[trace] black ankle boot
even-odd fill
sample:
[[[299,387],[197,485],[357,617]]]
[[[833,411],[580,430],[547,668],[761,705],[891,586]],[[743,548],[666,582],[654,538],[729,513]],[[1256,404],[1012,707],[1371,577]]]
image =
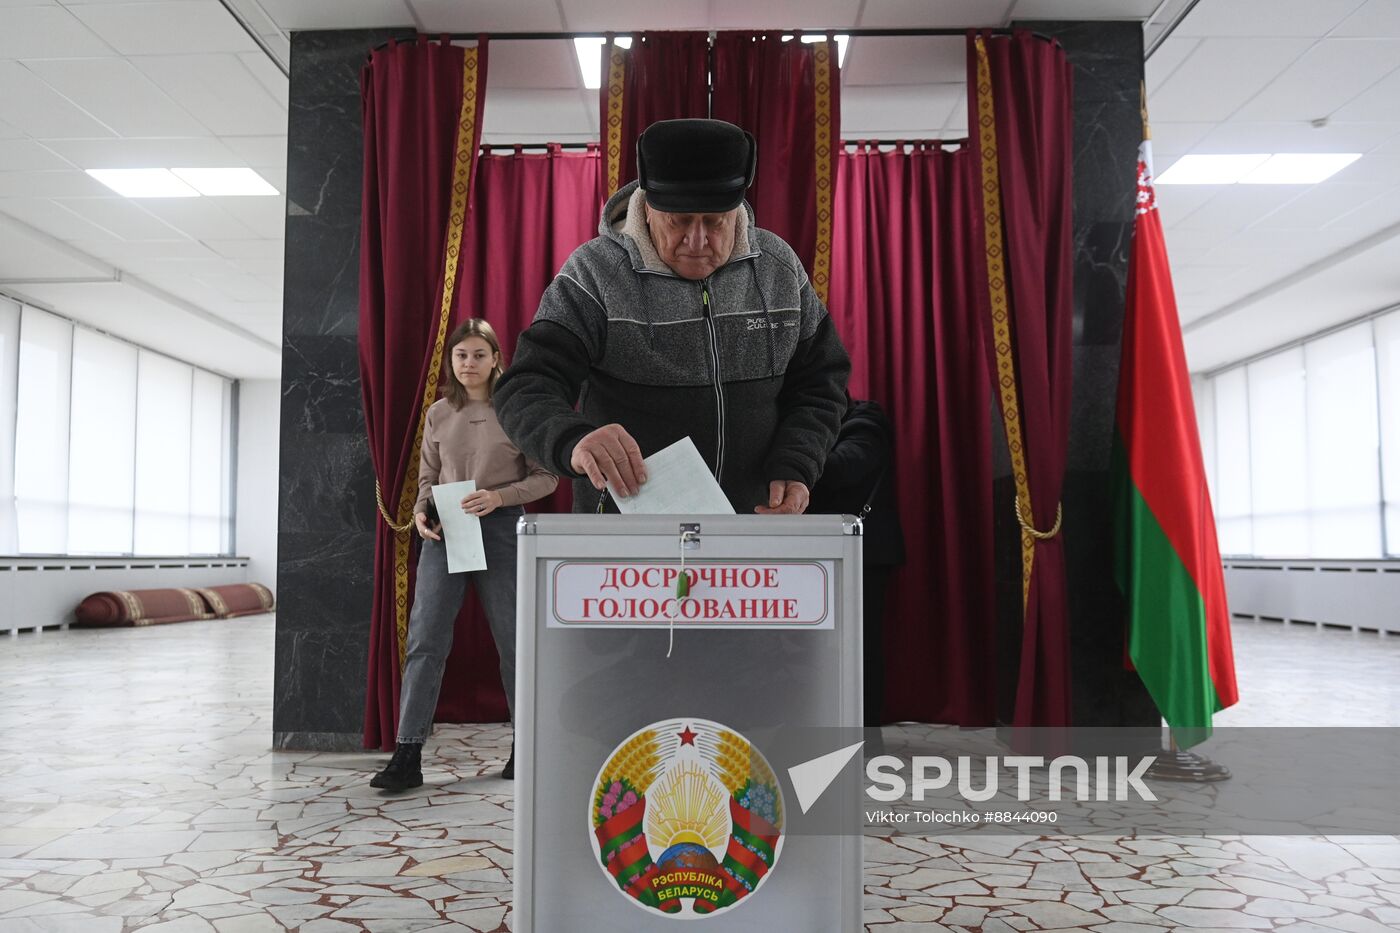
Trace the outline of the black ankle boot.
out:
[[[421,743],[399,743],[387,766],[370,781],[372,787],[397,792],[421,786],[423,782],[421,767]]]
[[[515,747],[513,741],[509,759],[502,772],[502,779],[513,780],[515,773],[515,765],[514,761],[515,755]]]

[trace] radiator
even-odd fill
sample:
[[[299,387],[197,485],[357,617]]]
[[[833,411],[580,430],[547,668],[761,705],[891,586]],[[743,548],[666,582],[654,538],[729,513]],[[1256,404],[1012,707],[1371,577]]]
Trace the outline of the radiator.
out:
[[[1400,561],[1292,561],[1228,559],[1224,562],[1226,583],[1231,612],[1237,617],[1377,633],[1400,633]]]
[[[161,588],[193,588],[247,582],[248,557],[186,558],[150,558],[2,557],[0,561],[0,632],[14,635],[23,630],[40,630],[53,627],[65,628],[74,621],[74,610],[84,597],[97,591]]]

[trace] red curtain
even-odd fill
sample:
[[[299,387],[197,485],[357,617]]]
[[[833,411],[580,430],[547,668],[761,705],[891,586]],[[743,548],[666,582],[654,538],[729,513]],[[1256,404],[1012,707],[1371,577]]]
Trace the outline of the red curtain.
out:
[[[479,135],[487,53],[485,40],[473,49],[422,40],[374,50],[362,73],[364,164],[360,258],[359,356],[367,436],[379,494],[381,519],[377,524],[364,733],[366,747],[392,748],[396,732],[401,656],[414,578],[409,526],[416,487],[422,414],[436,394],[445,329],[459,273],[457,258],[467,212]]]
[[[469,317],[483,317],[491,323],[501,341],[505,360],[508,365],[519,333],[531,323],[541,295],[571,252],[596,234],[600,199],[597,148],[572,153],[551,145],[547,151],[480,155],[473,202],[463,248],[463,282],[458,292],[452,327]],[[508,710],[500,683],[497,651],[477,599],[469,598],[456,622],[453,648],[446,665],[435,720],[446,722],[494,722],[508,719]],[[529,512],[570,512],[572,483],[563,480],[554,496],[525,506]]]
[[[708,57],[708,33],[700,32],[643,32],[633,34],[631,48],[623,49],[610,38],[603,47],[600,104],[600,130],[602,150],[599,186],[604,199],[636,177],[636,139],[647,126],[658,120],[709,116]]]
[[[712,116],[737,124],[755,135],[759,160],[755,180],[747,195],[759,226],[777,234],[792,246],[823,300],[828,297],[831,260],[833,211],[839,145],[840,105],[837,43],[830,37],[819,43],[805,43],[794,37],[784,42],[780,32],[719,32],[714,40]]]
[[[1068,607],[1063,540],[1059,533],[1059,506],[1068,448],[1072,370],[1072,71],[1062,46],[1018,30],[1013,36],[968,33],[969,109],[982,194],[980,238],[986,252],[983,287],[976,290],[990,324],[991,351],[999,376],[999,396],[1012,458],[1022,532],[1023,602],[1022,643],[1013,724],[1020,726],[1068,726],[1071,717]]]
[[[989,400],[990,383],[984,354],[968,351],[982,344],[982,323],[970,298],[980,253],[973,249],[973,221],[977,202],[969,150],[921,144],[884,153],[865,147],[840,156],[830,311],[852,359],[851,394],[880,401],[894,424],[896,485],[904,521],[908,563],[893,575],[885,623],[886,719],[988,726],[995,720],[994,597]]]

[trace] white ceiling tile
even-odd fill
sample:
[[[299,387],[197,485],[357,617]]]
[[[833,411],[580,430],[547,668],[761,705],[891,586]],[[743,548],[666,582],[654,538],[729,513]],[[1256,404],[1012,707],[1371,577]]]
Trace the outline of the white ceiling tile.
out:
[[[346,29],[403,26],[411,27],[415,25],[411,12],[401,0],[259,0],[262,7],[283,30],[325,28]]]
[[[1400,201],[1397,201],[1396,192],[1392,192],[1369,201],[1360,207],[1341,216],[1330,225],[1329,229],[1351,231],[1359,239],[1380,230],[1400,223]]]
[[[861,28],[914,28],[918,27],[937,28],[948,28],[978,26],[1002,26],[1006,24],[1013,4],[1012,0],[943,0],[934,4],[927,0],[867,0],[857,25]]]
[[[1198,229],[1236,231],[1243,229],[1296,198],[1302,193],[1300,186],[1274,185],[1229,185],[1202,206],[1174,224],[1173,229],[1181,230]]]
[[[1161,43],[1145,63],[1145,79],[1149,97],[1190,55],[1194,51],[1200,40],[1193,37],[1178,37],[1173,35]]]
[[[851,41],[841,76],[843,90],[858,85],[966,84],[965,39],[957,36],[932,36],[902,37],[857,37]]]
[[[1294,231],[1300,239],[1310,239],[1317,229],[1381,196],[1381,190],[1367,186],[1332,183],[1324,183],[1309,188],[1278,210],[1261,219],[1252,229],[1281,229]]]
[[[0,172],[0,197],[72,197],[76,198],[93,197],[111,197],[115,193],[83,172],[76,170],[29,172]]]
[[[1267,39],[1205,39],[1150,99],[1153,119],[1171,122],[1194,122],[1223,120],[1265,87],[1286,67],[1304,53],[1311,44],[1310,40],[1298,38],[1271,38]]]
[[[238,57],[244,65],[272,96],[284,110],[289,107],[289,79],[265,53],[260,51],[255,53],[240,53]]]
[[[963,137],[967,137],[968,117],[968,103],[964,94],[950,115],[948,120],[943,127],[940,135],[944,138],[950,139]]]
[[[536,2],[524,3],[519,0],[477,0],[469,4],[454,0],[409,0],[409,4],[426,33],[491,31],[504,32],[561,31],[566,27],[554,2]]]
[[[843,90],[841,109],[841,137],[848,139],[890,137],[901,138],[917,138],[939,134],[960,101],[965,100],[966,89],[959,85],[926,85],[922,86],[853,87]]]
[[[1201,153],[1298,152],[1368,152],[1395,136],[1400,126],[1394,123],[1331,123],[1318,129],[1305,122],[1281,123],[1253,123],[1230,121],[1218,125],[1195,144],[1194,151]]]
[[[0,140],[0,171],[40,171],[72,169],[75,165],[33,140],[19,139]]]
[[[1386,121],[1394,125],[1400,125],[1400,70],[1392,72],[1371,86],[1362,91],[1331,115],[1333,120],[1344,121]]]
[[[1334,37],[1383,37],[1400,38],[1400,5],[1393,0],[1369,0],[1355,12],[1337,26],[1330,34]]]
[[[269,284],[253,276],[231,272],[227,274],[198,276],[202,281],[222,297],[236,301],[267,301],[275,299],[278,295]]]
[[[99,199],[71,199],[61,202],[70,210],[124,240],[133,241],[153,240],[158,241],[169,241],[183,239],[182,233],[143,210],[134,201],[124,198],[103,198]]]
[[[173,136],[183,137],[204,135],[207,129],[123,58],[55,60],[28,63],[28,67],[52,87],[124,137]]]
[[[8,215],[0,214],[0,278],[23,278],[27,279],[100,275],[110,271],[103,268],[100,262],[90,262],[77,259],[61,246],[52,245],[33,235],[27,225],[11,219]]]
[[[254,137],[226,136],[219,140],[249,166],[274,165],[285,166],[287,154],[287,139],[285,135],[279,136]]]
[[[0,119],[0,139],[18,138],[25,135],[16,128],[5,122]]]
[[[1400,65],[1400,39],[1331,39],[1318,42],[1258,94],[1232,115],[1236,120],[1310,120],[1331,115]],[[1385,115],[1368,117],[1372,119],[1396,118],[1396,104],[1393,97],[1385,108]]]
[[[1053,19],[1058,20],[1134,20],[1145,21],[1160,5],[1161,0],[1017,0],[1010,13],[1011,20]]]
[[[244,273],[255,276],[270,283],[274,282],[280,287],[283,279],[284,267],[283,258],[258,260],[252,259],[239,260],[234,264]]]
[[[1377,190],[1386,190],[1400,185],[1400,154],[1386,155],[1372,153],[1365,155],[1344,168],[1329,180],[1327,184],[1365,185]]]
[[[238,167],[246,162],[213,136],[179,138],[123,138],[90,140],[84,139],[45,141],[46,147],[81,168],[220,167]]]
[[[748,0],[711,0],[708,27],[715,29],[770,29],[776,27],[786,29],[809,29],[850,28],[855,25],[861,4],[856,0],[808,0],[784,11],[779,25],[773,7]]]
[[[3,26],[0,30],[0,59],[33,59],[101,56],[114,54],[114,49],[91,31],[70,12],[59,6],[26,6],[22,7],[7,7],[3,15]]]
[[[113,135],[112,130],[50,87],[35,74],[17,62],[0,62],[0,117],[26,134],[38,139],[93,138]]]
[[[1333,254],[1351,245],[1357,238],[1353,233],[1339,229],[1314,229],[1307,232],[1306,236],[1300,236],[1298,231],[1257,225],[1224,241],[1219,248],[1228,248],[1233,244],[1246,246],[1266,256],[1287,253],[1290,257],[1307,256],[1306,262],[1316,261],[1320,257]],[[1296,257],[1288,260],[1295,268],[1298,264]]]
[[[285,165],[274,165],[270,166],[252,166],[253,170],[266,181],[281,192],[285,192],[287,171]]]
[[[227,239],[256,238],[258,234],[236,219],[218,204],[225,199],[199,198],[159,199],[142,199],[139,206],[193,239]]]
[[[258,46],[233,16],[216,0],[183,0],[179,2],[121,3],[74,6],[73,13],[95,33],[124,55],[175,54],[258,51]]]
[[[193,239],[135,241],[109,240],[73,241],[72,245],[78,249],[119,267],[126,267],[144,260],[158,259],[163,260],[186,259],[195,260],[212,258],[216,255],[201,243]]]
[[[278,239],[284,236],[286,219],[286,203],[284,197],[220,197],[207,199],[216,203],[230,215],[248,227],[259,237],[271,239]]]
[[[1198,3],[1177,27],[1172,36],[1238,36],[1242,37],[1283,36],[1322,37],[1362,6],[1362,0],[1228,0],[1224,2],[1212,2]]]
[[[61,203],[50,199],[36,198],[7,198],[0,201],[0,212],[15,218],[51,236],[66,240],[86,238],[99,238],[107,236],[108,232],[66,209]]]
[[[280,266],[283,261],[285,247],[281,239],[205,240],[205,245],[220,255],[232,260],[260,261],[275,261]]]
[[[488,89],[517,88],[563,88],[575,90],[582,86],[579,65],[573,43],[568,40],[520,40],[491,43],[488,56]]]
[[[1159,121],[1153,118],[1151,104],[1149,100],[1149,118],[1154,156],[1160,158],[1167,154],[1179,155],[1189,152],[1219,125],[1215,123],[1176,123]]]
[[[1204,185],[1158,185],[1155,189],[1159,212],[1162,222],[1173,229],[1175,224],[1203,206],[1221,192],[1226,190],[1227,186]],[[1159,174],[1171,165],[1169,161],[1156,158],[1154,153],[1155,169]]]
[[[139,275],[152,276],[177,275],[195,277],[207,275],[231,274],[237,271],[231,263],[221,257],[209,256],[204,258],[190,259],[145,258],[135,257],[129,259],[123,264],[123,268]]]
[[[187,56],[147,56],[130,58],[131,63],[216,135],[256,136],[285,134],[287,130],[287,113],[234,54],[206,54]]]
[[[710,21],[708,0],[673,0],[664,4],[649,0],[559,0],[569,29],[573,31],[614,31],[707,29]]]
[[[523,138],[519,135],[544,133],[555,139],[561,139],[567,134],[587,133],[590,129],[576,92],[567,90],[491,88],[488,82],[483,118],[483,138],[517,140]]]

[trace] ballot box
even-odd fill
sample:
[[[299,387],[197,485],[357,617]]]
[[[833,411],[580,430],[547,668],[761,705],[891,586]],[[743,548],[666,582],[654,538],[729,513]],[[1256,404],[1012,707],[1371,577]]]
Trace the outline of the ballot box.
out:
[[[701,930],[834,933],[860,930],[862,902],[860,833],[815,834],[805,824],[784,762],[766,759],[764,745],[803,730],[861,726],[861,525],[849,516],[697,516],[537,515],[519,521],[514,928],[518,933],[603,933],[673,929],[675,920],[695,921]]]

